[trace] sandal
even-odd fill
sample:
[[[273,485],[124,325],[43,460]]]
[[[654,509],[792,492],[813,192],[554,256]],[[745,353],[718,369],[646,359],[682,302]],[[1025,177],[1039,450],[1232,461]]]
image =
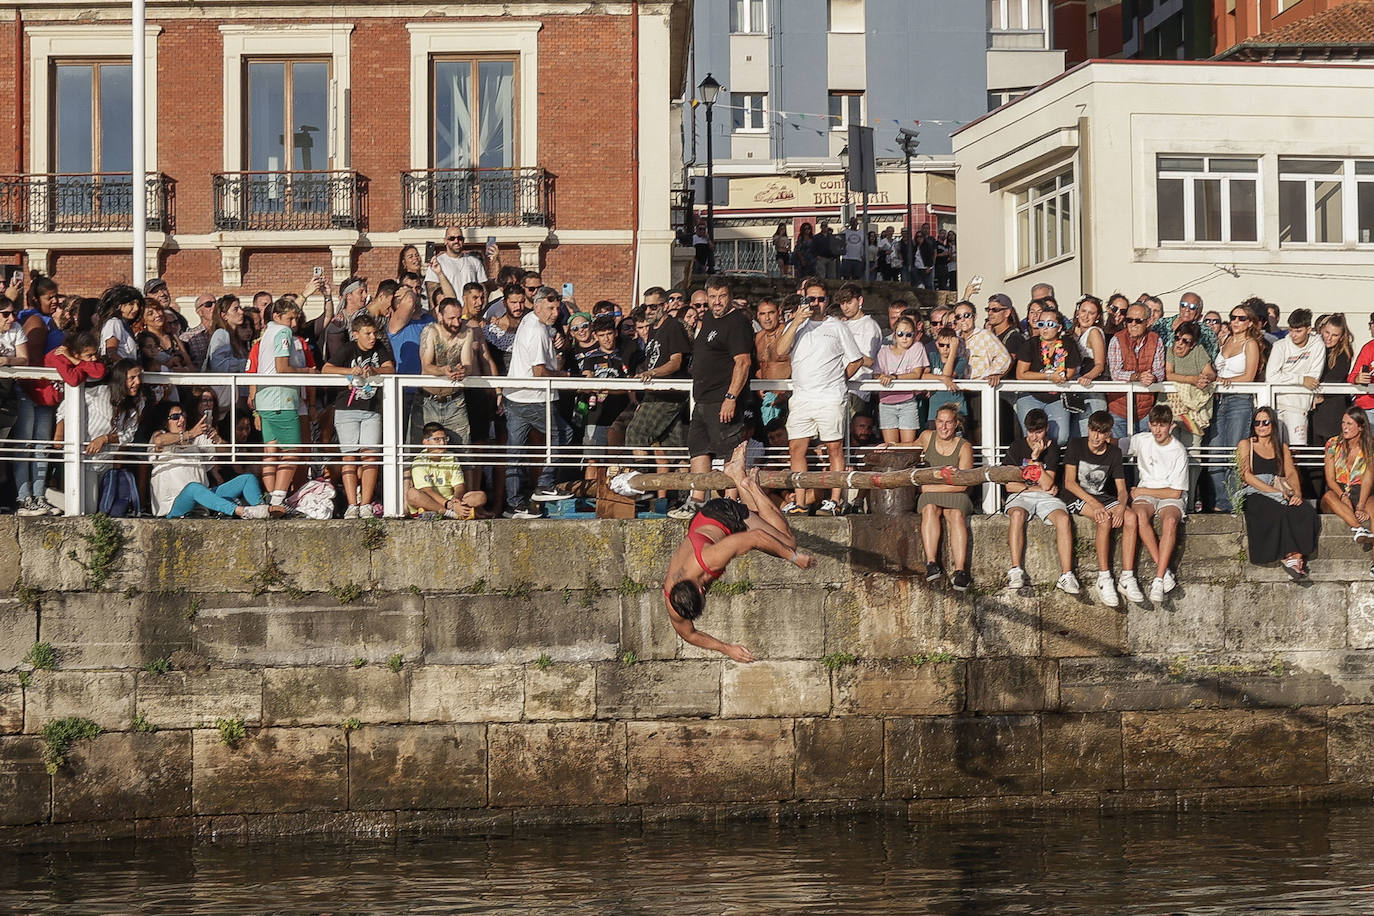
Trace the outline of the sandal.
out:
[[[1282,565],[1285,570],[1295,581],[1305,579],[1308,574],[1303,559],[1300,555],[1292,555],[1283,559]]]

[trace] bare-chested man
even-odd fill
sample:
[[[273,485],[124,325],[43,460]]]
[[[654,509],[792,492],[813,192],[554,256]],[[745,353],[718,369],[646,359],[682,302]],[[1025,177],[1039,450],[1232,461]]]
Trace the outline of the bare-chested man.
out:
[[[458,381],[470,376],[494,376],[498,374],[490,356],[482,332],[464,321],[462,307],[455,298],[442,299],[437,310],[437,321],[426,326],[421,334],[419,346],[422,373]],[[468,445],[472,439],[463,388],[422,388],[420,396],[421,425],[436,422],[444,426],[450,444]]]
[[[702,613],[710,585],[723,574],[732,560],[753,550],[759,550],[787,560],[803,570],[811,567],[815,559],[809,554],[797,552],[795,538],[784,518],[757,483],[757,471],[745,472],[740,460],[726,466],[725,471],[736,482],[742,501],[717,498],[708,500],[691,520],[686,538],[672,556],[665,579],[664,592],[672,625],[679,635],[690,644],[722,653],[739,662],[752,662],[756,657],[742,645],[725,643],[695,628],[694,622]]]

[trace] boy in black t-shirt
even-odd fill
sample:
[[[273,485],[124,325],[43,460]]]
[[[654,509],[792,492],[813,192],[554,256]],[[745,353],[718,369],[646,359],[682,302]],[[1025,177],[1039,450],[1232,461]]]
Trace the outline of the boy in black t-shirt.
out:
[[[630,356],[625,346],[618,346],[616,322],[612,316],[603,315],[592,321],[592,333],[597,346],[581,353],[578,358],[578,370],[582,376],[596,379],[627,378],[630,372],[628,363]],[[629,394],[622,390],[604,390],[584,394],[587,405],[584,445],[598,447],[608,446],[612,425],[629,404]],[[592,476],[589,466],[588,477]]]
[[[1030,582],[1023,567],[1028,518],[1033,515],[1055,528],[1061,571],[1056,587],[1069,594],[1079,594],[1080,586],[1072,570],[1074,536],[1072,522],[1065,504],[1057,495],[1060,457],[1057,445],[1048,437],[1049,423],[1046,413],[1038,408],[1028,411],[1024,421],[1026,435],[1012,443],[1003,460],[1003,465],[1021,468],[1036,464],[1041,470],[1039,480],[1033,483],[1005,483],[1006,490],[1012,494],[1005,507],[1010,523],[1008,535],[1012,564],[1008,574],[1008,588],[1015,590],[1028,586]]]
[[[1122,528],[1128,499],[1121,449],[1112,437],[1113,417],[1106,411],[1096,411],[1088,418],[1088,436],[1070,441],[1064,463],[1064,491],[1074,499],[1068,504],[1069,512],[1093,519],[1096,527],[1095,541],[1098,566],[1097,588],[1104,604],[1110,607],[1119,607],[1119,599],[1113,580],[1110,562],[1112,528]]]
[[[395,373],[394,356],[389,341],[379,338],[377,321],[365,311],[354,317],[350,325],[353,339],[343,343],[331,355],[322,372],[349,376],[350,384],[342,390],[335,403],[335,424],[343,459],[342,481],[348,506],[344,518],[373,517],[373,500],[380,470],[380,447],[382,439],[382,418],[379,374]]]

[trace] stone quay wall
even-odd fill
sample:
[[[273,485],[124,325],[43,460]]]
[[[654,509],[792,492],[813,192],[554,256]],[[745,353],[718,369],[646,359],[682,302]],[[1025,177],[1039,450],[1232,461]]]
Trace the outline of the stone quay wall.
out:
[[[932,816],[993,809],[1203,807],[1374,798],[1374,591],[1364,554],[1340,527],[1326,528],[1310,585],[1294,585],[1281,570],[1249,566],[1236,519],[1204,516],[1188,522],[1179,589],[1161,607],[1106,608],[1090,596],[1091,541],[1080,538],[1081,598],[1055,592],[1052,531],[1031,525],[1028,563],[1037,587],[1006,593],[1006,519],[974,519],[974,590],[964,595],[927,587],[915,524],[857,517],[802,520],[798,537],[820,560],[807,572],[762,555],[737,561],[713,591],[701,627],[751,647],[761,660],[744,666],[680,642],[661,607],[660,576],[684,526],[672,521],[323,522],[3,520],[0,535],[0,680],[0,844],[164,835],[259,836],[307,833],[499,832],[548,823],[799,816],[856,810]],[[54,775],[45,768],[45,725],[72,715],[94,721],[102,733],[75,741]],[[51,644],[56,666],[31,670],[33,644]]]

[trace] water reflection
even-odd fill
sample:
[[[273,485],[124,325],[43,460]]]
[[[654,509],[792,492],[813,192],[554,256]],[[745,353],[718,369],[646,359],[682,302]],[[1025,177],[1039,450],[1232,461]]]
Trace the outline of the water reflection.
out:
[[[169,841],[82,846],[0,854],[0,911],[74,914],[149,911],[172,913],[487,913],[511,911],[605,914],[866,913],[1374,913],[1374,808],[1341,807],[1223,814],[1013,815],[976,821],[830,820],[799,826],[767,825],[580,828],[502,837],[338,842],[304,839],[250,845]]]

